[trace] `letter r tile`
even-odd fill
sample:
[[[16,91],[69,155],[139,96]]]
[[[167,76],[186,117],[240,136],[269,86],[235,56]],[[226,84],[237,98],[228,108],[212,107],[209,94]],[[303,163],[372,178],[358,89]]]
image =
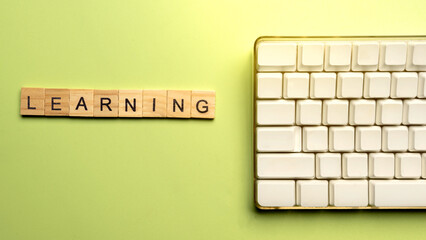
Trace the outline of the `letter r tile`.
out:
[[[119,113],[119,91],[117,90],[94,90],[94,117],[118,117]]]

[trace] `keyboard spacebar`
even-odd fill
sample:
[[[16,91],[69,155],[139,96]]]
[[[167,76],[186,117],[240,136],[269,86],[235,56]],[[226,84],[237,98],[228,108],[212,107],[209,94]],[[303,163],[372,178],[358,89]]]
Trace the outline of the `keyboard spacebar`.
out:
[[[370,192],[369,197],[370,205],[380,207],[409,207],[426,206],[426,180],[371,180],[369,190]]]

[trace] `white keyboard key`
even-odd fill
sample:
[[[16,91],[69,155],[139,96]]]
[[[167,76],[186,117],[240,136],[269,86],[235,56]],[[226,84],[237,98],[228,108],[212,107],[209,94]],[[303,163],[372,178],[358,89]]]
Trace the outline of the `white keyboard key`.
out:
[[[366,153],[346,153],[342,154],[342,166],[343,178],[347,179],[354,178],[366,178],[368,175],[368,157]]]
[[[330,205],[338,207],[364,207],[368,205],[368,180],[332,180],[329,182],[330,188],[329,190],[330,194]]]
[[[280,73],[258,73],[257,76],[257,83],[258,85],[257,90],[257,94],[258,98],[281,98],[282,96],[282,74]]]
[[[410,100],[405,100],[404,102],[403,117],[403,124],[405,125],[409,125],[426,124],[426,100],[422,99],[414,99]]]
[[[411,72],[394,72],[393,74],[392,72],[391,89],[391,97],[394,98],[413,98],[417,96],[417,91],[418,77],[417,73]]]
[[[298,71],[322,71],[323,69],[324,51],[324,45],[323,43],[315,42],[307,42],[303,43],[300,43],[298,47]]]
[[[295,205],[295,180],[257,180],[257,205],[264,207],[290,207]]]
[[[385,100],[378,100],[377,102],[376,117],[376,124],[379,125],[400,125],[402,121],[403,109],[403,104],[401,100],[387,99]]]
[[[301,152],[301,127],[257,127],[257,151],[262,152]]]
[[[315,163],[314,154],[300,153],[289,153],[277,154],[271,153],[273,154],[257,154],[257,177],[263,179],[285,178],[296,179],[311,179],[315,177]]]
[[[317,126],[319,127],[304,127],[303,130],[303,151],[306,152],[323,152],[328,150],[328,131],[327,127],[321,126]]]
[[[370,180],[369,194],[370,198],[369,201],[370,205],[377,207],[407,207],[426,206],[426,180]]]
[[[333,98],[335,97],[336,89],[336,74],[334,73],[313,73],[311,74],[310,85],[310,94],[311,98]]]
[[[299,125],[320,125],[321,123],[321,116],[322,102],[319,100],[300,100],[295,104],[297,104],[296,109],[296,124]]]
[[[364,87],[364,97],[367,98],[387,98],[390,96],[391,74],[388,72],[367,72],[366,74],[365,72]]]
[[[380,151],[381,147],[381,128],[377,126],[373,126],[369,127],[357,127],[356,130],[356,151],[359,152],[371,152]]]
[[[349,104],[347,100],[326,100],[324,101],[323,102],[323,124],[326,125],[347,125],[348,123],[348,106]]]
[[[423,153],[422,156],[422,178],[426,178],[426,153]]]
[[[324,207],[328,206],[328,181],[324,180],[300,180],[296,182],[296,204],[303,207]]]
[[[426,98],[426,72],[421,72],[420,74],[419,72],[419,76],[418,91],[418,98]]]
[[[409,151],[415,152],[418,151],[426,151],[426,126],[412,126],[414,127],[409,127]]]
[[[354,42],[353,45],[352,66],[352,70],[355,71],[376,71],[378,66],[379,56],[379,42],[361,41],[359,42]]]
[[[257,100],[257,125],[293,125],[295,122],[295,102],[288,100]]]
[[[407,44],[404,42],[383,41],[380,45],[380,52],[379,71],[403,71],[405,68],[407,56]]]
[[[349,42],[329,42],[326,44],[325,61],[325,71],[350,71],[352,44]]]
[[[383,127],[382,130],[382,150],[385,152],[398,152],[407,151],[408,147],[408,128],[405,126],[395,126],[391,127]]]
[[[409,71],[425,71],[426,69],[426,41],[412,41],[408,43],[407,61],[406,70]]]
[[[284,76],[284,85],[283,90],[284,98],[295,99],[304,99],[309,97],[309,74],[307,73],[285,73]]]
[[[351,72],[353,73],[340,73],[338,74],[337,83],[337,97],[340,98],[361,98],[363,94],[363,73],[355,73]]]
[[[375,121],[375,101],[373,100],[365,100],[361,99],[363,100],[351,100],[350,102],[349,123],[351,125],[373,125]]]
[[[372,178],[388,178],[390,179],[394,177],[394,171],[395,173],[394,166],[395,166],[394,159],[394,154],[390,153],[373,153],[369,154],[369,177]]]
[[[321,179],[333,179],[340,178],[341,176],[341,155],[337,153],[319,153],[317,154],[316,155],[316,178]]]
[[[395,177],[398,178],[420,178],[421,174],[421,155],[418,153],[399,153],[395,154]]]
[[[329,151],[332,152],[349,152],[354,150],[354,128],[349,126],[343,126],[341,127],[330,127],[329,130]]]
[[[258,60],[257,67],[258,71],[296,71],[296,58],[297,44],[289,42],[260,42],[258,48],[258,56],[257,54]]]

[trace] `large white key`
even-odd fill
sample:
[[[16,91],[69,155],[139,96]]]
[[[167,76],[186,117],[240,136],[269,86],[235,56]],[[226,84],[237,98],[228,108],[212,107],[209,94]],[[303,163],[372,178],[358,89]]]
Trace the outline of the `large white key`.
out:
[[[258,98],[281,98],[282,96],[282,74],[280,73],[258,73],[257,76],[257,82],[258,86],[257,93]]]
[[[422,156],[422,178],[426,178],[426,153],[423,153]]]
[[[356,151],[359,152],[369,152],[380,151],[381,147],[381,128],[377,126],[373,126],[369,127],[357,127],[356,130]]]
[[[296,109],[296,124],[299,125],[320,125],[321,123],[321,118],[322,102],[319,100],[298,100],[296,104],[297,104]]]
[[[258,58],[257,67],[258,71],[296,71],[296,56],[297,44],[290,42],[260,42],[258,48]]]
[[[409,71],[425,71],[426,69],[426,41],[412,41],[408,43],[407,61],[406,70]]]
[[[300,180],[296,182],[296,204],[303,207],[324,207],[328,206],[328,181],[324,180]]]
[[[314,154],[302,153],[285,153],[283,154],[257,154],[257,177],[263,179],[285,178],[296,179],[311,179],[315,177],[315,163]]]
[[[347,100],[324,100],[323,103],[323,124],[326,125],[347,125],[348,121],[348,106],[349,104]]]
[[[292,126],[294,127],[257,127],[257,150],[260,152],[301,152],[301,127]]]
[[[330,186],[329,193],[330,191],[330,205],[340,207],[364,207],[368,205],[368,180],[332,180],[329,182]]]
[[[317,154],[316,155],[316,178],[321,179],[333,179],[340,178],[341,176],[341,155],[338,153],[319,153]]]
[[[349,42],[329,42],[326,44],[325,61],[325,71],[350,71],[352,44]]]
[[[329,148],[330,152],[350,152],[354,150],[354,128],[349,126],[344,126],[342,127],[330,127],[329,130]]]
[[[403,120],[403,124],[407,125],[411,125],[426,124],[426,100],[422,99],[414,99],[410,100],[406,100],[404,101]]]
[[[363,73],[339,73],[337,79],[337,97],[340,98],[361,98],[363,93]]]
[[[380,47],[380,53],[379,70],[382,71],[402,71],[405,69],[407,52],[407,44],[404,42],[388,42],[384,41],[386,42],[381,42]]]
[[[336,74],[334,73],[313,73],[311,74],[310,85],[310,94],[311,98],[333,98],[335,97],[336,89]]]
[[[382,150],[385,152],[398,152],[407,151],[408,147],[408,128],[405,126],[396,126],[392,127],[383,127],[382,130]]]
[[[264,207],[287,207],[294,206],[296,197],[295,196],[295,180],[257,180],[257,205]]]
[[[395,164],[394,161],[394,154],[390,153],[372,153],[370,154],[369,155],[369,177],[372,178],[393,178],[395,170],[394,169]]]
[[[378,66],[379,54],[379,43],[377,42],[361,41],[359,42],[354,42],[353,45],[352,66],[352,70],[355,71],[376,71]]]
[[[323,43],[313,42],[307,42],[303,43],[300,43],[298,47],[298,71],[322,71],[323,69],[324,51],[324,45]]]
[[[426,151],[426,126],[416,126],[414,127],[409,127],[409,151],[415,152],[418,151]]]
[[[396,178],[420,178],[421,174],[421,155],[418,153],[399,153],[395,154],[395,174]]]
[[[394,72],[393,74],[392,72],[391,87],[391,97],[394,98],[412,98],[416,97],[417,93],[418,76],[417,73],[413,72]]]
[[[349,120],[349,124],[352,125],[373,125],[375,121],[375,103],[377,103],[373,100],[351,100],[350,103]]]
[[[307,73],[285,73],[284,76],[284,83],[283,90],[284,98],[295,99],[304,99],[309,97],[309,74]]]
[[[369,190],[369,201],[370,205],[378,207],[407,207],[426,206],[426,180],[371,180]]]
[[[376,124],[379,125],[400,125],[402,121],[403,109],[403,105],[402,100],[388,99],[384,100],[378,100],[377,102],[376,115]]]
[[[418,91],[418,98],[426,98],[426,72],[421,72],[420,74],[419,72],[419,76]]]
[[[366,178],[368,175],[368,157],[366,153],[345,153],[343,154],[342,155],[342,164],[343,178],[348,178],[346,179],[355,178]]]
[[[321,126],[317,126],[319,127],[304,127],[303,130],[303,151],[306,152],[324,152],[328,150],[328,131],[327,127]]]
[[[367,98],[387,98],[390,96],[390,92],[391,74],[388,72],[367,72],[366,74],[365,72],[364,87],[364,97]]]
[[[293,125],[295,121],[295,102],[288,100],[258,100],[257,103],[257,121],[258,125]]]

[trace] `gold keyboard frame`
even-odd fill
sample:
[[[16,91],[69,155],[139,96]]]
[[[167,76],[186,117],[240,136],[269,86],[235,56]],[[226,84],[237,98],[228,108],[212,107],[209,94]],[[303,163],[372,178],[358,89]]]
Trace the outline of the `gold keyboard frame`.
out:
[[[323,207],[303,207],[299,206],[287,207],[266,207],[260,206],[257,202],[256,176],[257,170],[256,158],[257,150],[256,152],[257,140],[256,131],[257,123],[256,125],[257,108],[256,104],[257,82],[256,76],[257,72],[257,47],[260,42],[265,41],[345,41],[370,40],[374,41],[383,40],[426,40],[426,35],[407,35],[403,36],[261,36],[255,40],[253,54],[254,52],[253,65],[253,103],[253,144],[253,176],[254,202],[256,207],[261,210],[332,210],[365,209],[426,209],[426,206],[418,207],[374,207],[370,206],[364,207],[335,207],[331,206]],[[296,178],[291,180],[297,180]]]

